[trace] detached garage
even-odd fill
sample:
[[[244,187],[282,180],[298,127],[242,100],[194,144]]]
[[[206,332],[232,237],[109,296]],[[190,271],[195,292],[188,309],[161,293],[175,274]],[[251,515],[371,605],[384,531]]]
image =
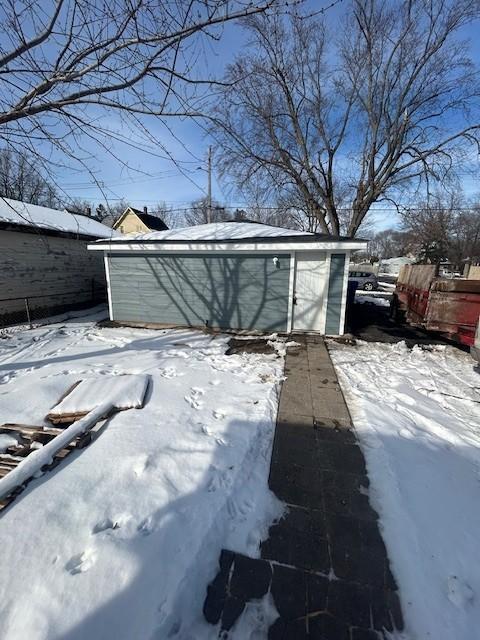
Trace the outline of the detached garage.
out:
[[[224,222],[150,233],[98,242],[89,245],[90,250],[103,251],[108,288],[110,319],[124,324],[170,326],[206,326],[224,329],[242,329],[264,331],[312,331],[332,335],[343,334],[347,289],[349,256],[352,250],[366,249],[366,241],[303,232],[248,222]]]
[[[101,256],[87,251],[87,245],[99,238],[108,238],[118,233],[94,219],[81,215],[0,197],[0,326],[31,321],[68,310],[93,305],[105,299],[105,279]]]

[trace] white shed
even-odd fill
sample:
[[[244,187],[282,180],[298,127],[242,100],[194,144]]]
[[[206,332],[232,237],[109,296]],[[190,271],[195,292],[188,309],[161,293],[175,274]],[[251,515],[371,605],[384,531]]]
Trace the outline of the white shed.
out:
[[[110,319],[121,323],[153,326],[206,326],[224,329],[270,331],[313,331],[323,334],[336,335],[344,333],[344,324],[350,251],[365,250],[368,242],[362,240],[317,234],[247,222],[232,221],[103,240],[88,246],[90,250],[103,252],[107,278]]]
[[[86,305],[101,297],[105,290],[105,278],[101,257],[87,251],[87,244],[99,238],[109,238],[118,233],[95,220],[84,216],[0,197],[0,325],[27,321],[29,314],[33,319],[68,309]]]

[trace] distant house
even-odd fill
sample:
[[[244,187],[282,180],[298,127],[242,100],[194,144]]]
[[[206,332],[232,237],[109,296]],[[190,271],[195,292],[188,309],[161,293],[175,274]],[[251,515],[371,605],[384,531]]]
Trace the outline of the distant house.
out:
[[[378,272],[388,274],[394,276],[398,276],[402,266],[415,263],[415,259],[411,257],[404,256],[386,259],[382,259],[380,262]]]
[[[146,207],[141,211],[132,207],[128,207],[125,211],[116,221],[113,226],[113,228],[123,234],[138,233],[146,233],[152,231],[161,231],[168,230],[168,226],[163,221],[160,217],[149,214]]]
[[[87,251],[87,244],[97,239],[107,239],[118,234],[110,228],[89,217],[0,197],[0,325],[4,325],[42,317],[71,308],[83,306],[104,295],[105,281],[103,262],[97,255]]]

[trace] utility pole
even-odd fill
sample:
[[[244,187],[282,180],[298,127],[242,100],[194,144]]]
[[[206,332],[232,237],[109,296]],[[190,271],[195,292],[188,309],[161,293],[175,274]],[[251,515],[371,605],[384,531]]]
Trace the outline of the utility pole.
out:
[[[207,199],[207,223],[211,223],[212,219],[212,195],[211,191],[212,165],[212,158],[211,156],[212,148],[213,147],[209,146],[208,151],[208,176]]]

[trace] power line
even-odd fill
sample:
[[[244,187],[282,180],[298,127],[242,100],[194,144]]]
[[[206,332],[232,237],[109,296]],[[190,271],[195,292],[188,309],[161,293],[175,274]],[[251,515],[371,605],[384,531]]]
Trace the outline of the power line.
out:
[[[109,182],[108,184],[101,180],[99,182],[104,188],[108,189],[114,187],[122,186],[126,184],[138,184],[148,182],[156,181],[160,179],[165,179],[184,175],[180,171],[173,169],[151,174],[147,177],[131,178],[126,178],[122,180]],[[67,189],[93,189],[98,188],[98,184],[93,182],[80,182],[78,183],[66,183],[62,184],[62,188]]]
[[[257,209],[261,211],[274,211],[283,212],[296,210],[300,211],[302,209],[293,207],[289,208],[278,206],[264,205],[266,206],[246,203],[227,203],[222,208],[231,209],[241,208],[250,209]],[[401,211],[443,211],[448,209],[448,207],[414,207],[406,205],[399,205],[398,207],[380,208],[371,208],[368,213],[398,213]],[[142,202],[148,204],[152,203],[167,206],[171,212],[180,211],[189,211],[194,200],[190,201],[165,201],[160,198],[152,199],[141,198]],[[464,211],[468,212],[475,211],[480,211],[480,205],[473,205],[470,207],[452,207],[452,211]],[[118,202],[129,199],[125,197],[117,197],[115,198],[108,198],[108,202]],[[352,211],[352,208],[338,208],[337,213],[348,213]],[[83,197],[78,195],[71,195],[72,198]],[[177,205],[176,207],[171,205]]]

